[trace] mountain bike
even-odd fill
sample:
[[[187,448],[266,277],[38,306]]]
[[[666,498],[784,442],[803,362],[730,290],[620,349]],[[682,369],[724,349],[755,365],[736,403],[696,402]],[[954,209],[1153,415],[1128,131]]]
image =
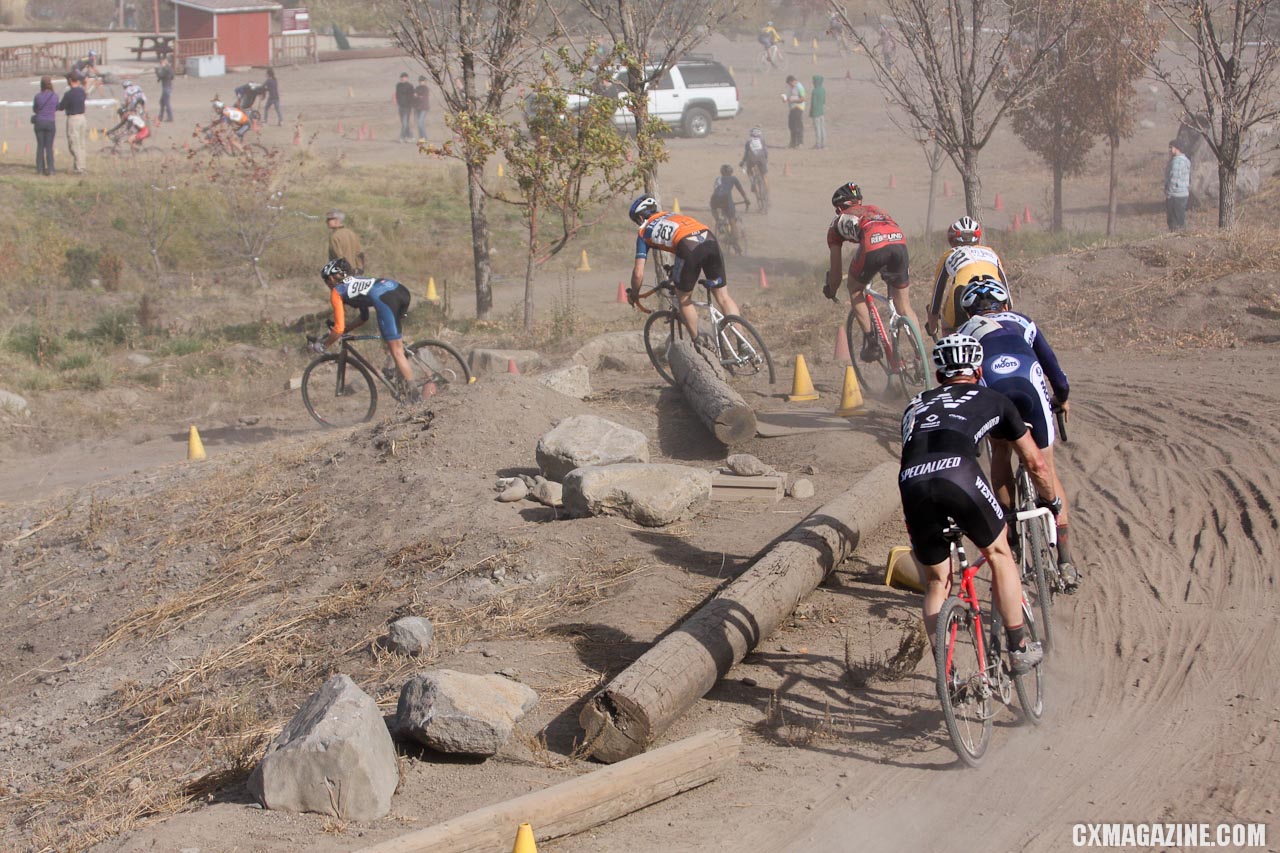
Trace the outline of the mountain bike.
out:
[[[741,217],[737,216],[736,211],[737,202],[731,201],[734,211],[732,219],[726,218],[724,209],[718,206],[712,206],[716,238],[737,255],[741,255],[746,251],[747,237],[745,226]],[[742,202],[749,208],[750,202]]]
[[[1041,722],[1044,710],[1043,662],[1021,676],[1012,674],[1002,655],[1005,638],[999,611],[992,603],[988,630],[984,630],[984,617],[973,578],[986,561],[983,556],[970,566],[962,542],[963,532],[950,517],[944,534],[950,543],[950,561],[954,588],[960,590],[945,601],[939,614],[934,645],[937,694],[942,705],[947,731],[961,760],[971,767],[979,767],[990,743],[995,699],[1008,706],[1015,691],[1025,716],[1035,725]],[[1024,589],[1022,596],[1022,611],[1029,642],[1040,641],[1039,629]]]
[[[846,333],[852,365],[862,386],[870,393],[876,393],[872,382],[881,371],[885,377],[884,392],[886,396],[896,383],[901,392],[908,398],[932,387],[932,374],[919,331],[913,322],[899,313],[890,298],[874,291],[873,287],[869,284],[864,287],[862,297],[871,321],[871,331],[863,334],[851,307],[846,320]],[[878,359],[864,363],[860,357],[868,338],[875,339],[878,351]],[[876,302],[882,303],[888,310],[888,323],[882,317]],[[873,370],[873,365],[878,365],[879,371]]]
[[[787,64],[786,56],[782,50],[781,43],[775,43],[768,46],[764,47],[760,55],[759,64],[759,70],[763,72],[772,69],[782,72],[786,72]]]
[[[762,214],[767,213],[769,204],[769,193],[767,184],[765,180],[765,176],[759,168],[748,168],[751,190],[756,202],[757,211]]]
[[[259,142],[247,142],[222,122],[217,121],[207,126],[197,125],[192,136],[201,139],[202,145],[191,152],[204,151],[216,156],[238,156],[244,154],[265,158],[269,153],[268,147]]]
[[[378,388],[375,382],[380,383],[397,403],[409,403],[467,385],[474,381],[462,355],[450,345],[437,340],[424,339],[405,347],[405,354],[414,368],[415,384],[409,388],[394,366],[380,370],[356,348],[355,341],[382,340],[378,335],[343,335],[338,339],[342,346],[338,352],[318,355],[304,370],[301,389],[304,405],[315,420],[325,427],[350,426],[370,420],[376,411],[378,400]]]
[[[111,144],[101,148],[100,153],[103,156],[124,157],[149,155],[153,152],[153,148],[142,143],[132,144],[127,141],[134,131],[127,127],[107,132],[106,135]]]
[[[1052,648],[1051,612],[1054,597],[1066,593],[1066,583],[1058,567],[1057,556],[1057,528],[1055,520],[1046,508],[1037,509],[1037,493],[1029,474],[1019,462],[1015,474],[1015,504],[1019,521],[1016,530],[1017,551],[1024,583],[1034,584],[1035,604],[1041,615],[1040,619],[1042,639],[1046,653]],[[1066,442],[1064,418],[1060,410],[1055,412],[1061,439]],[[1034,511],[1035,517],[1022,522],[1023,516],[1029,516]]]
[[[737,315],[722,315],[711,298],[707,282],[704,278],[698,282],[706,291],[706,300],[692,302],[699,309],[706,309],[710,314],[712,333],[709,345],[713,348],[720,363],[732,376],[746,376],[755,375],[767,370],[769,384],[773,384],[776,379],[775,366],[767,347],[759,334],[749,322]],[[644,326],[643,337],[646,350],[652,364],[665,381],[675,386],[675,380],[669,369],[669,354],[673,341],[687,338],[688,332],[683,322],[679,308],[679,297],[674,284],[669,277],[650,290],[639,294],[636,300],[636,307],[649,316]],[[666,294],[670,301],[670,308],[651,311],[640,302],[645,298],[659,292]],[[659,338],[664,324],[667,330],[665,340]],[[671,267],[665,266],[666,273],[670,277]]]

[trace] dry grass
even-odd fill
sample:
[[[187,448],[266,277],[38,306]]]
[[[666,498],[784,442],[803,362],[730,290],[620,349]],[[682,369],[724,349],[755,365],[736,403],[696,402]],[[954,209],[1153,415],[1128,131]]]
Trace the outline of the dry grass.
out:
[[[782,697],[776,691],[769,696],[764,719],[755,725],[757,732],[772,742],[789,747],[805,748],[818,741],[832,737],[834,726],[828,703],[824,703],[823,712],[819,718],[801,711],[788,712]]]
[[[844,659],[846,676],[853,687],[861,689],[873,683],[897,682],[912,674],[930,647],[921,622],[912,619],[904,626],[897,650],[891,655],[874,653],[857,661],[853,660],[852,641],[846,636]]]

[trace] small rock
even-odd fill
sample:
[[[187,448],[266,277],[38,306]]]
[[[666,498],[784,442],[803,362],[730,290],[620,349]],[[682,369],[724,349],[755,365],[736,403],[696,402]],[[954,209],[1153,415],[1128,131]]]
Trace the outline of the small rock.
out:
[[[397,734],[443,752],[476,755],[493,755],[505,744],[514,730],[515,724],[537,704],[538,696],[531,688],[499,675],[472,675],[440,668],[424,673],[407,682],[401,692],[393,725]]]
[[[429,651],[433,641],[433,625],[428,618],[417,616],[408,616],[393,621],[389,627],[388,633],[379,640],[380,645],[392,652],[404,655],[420,655]]]
[[[750,687],[754,687],[758,686],[758,682],[755,678],[749,677],[745,677],[741,679],[741,683],[746,686]]]
[[[820,473],[819,467],[815,464],[808,464],[800,467],[800,473],[812,476]]]
[[[800,500],[808,499],[813,497],[815,493],[814,487],[811,481],[802,478],[795,481],[792,485],[790,491],[790,497]]]
[[[137,367],[144,367],[148,366],[152,363],[152,359],[143,353],[138,352],[134,352],[126,355],[126,361],[131,365]]]
[[[290,377],[285,384],[285,391],[293,391],[300,390],[302,386],[303,377],[300,375]]]
[[[777,473],[773,468],[765,464],[755,456],[748,454],[730,454],[726,460],[726,464],[730,472],[739,476],[755,476],[772,475]]]
[[[518,681],[520,676],[519,670],[509,667],[497,671],[496,674],[500,675],[509,679]]]
[[[647,440],[643,433],[593,415],[580,415],[566,418],[541,437],[536,448],[536,456],[539,467],[547,479],[560,482],[572,471],[583,466],[633,462],[643,463],[649,460]]]
[[[492,658],[497,655],[489,649],[485,649],[481,651],[481,655],[486,658]]]
[[[525,499],[528,495],[529,489],[522,480],[517,479],[502,492],[498,496],[497,500],[501,502],[515,502]]]
[[[132,777],[127,784],[127,789],[130,791],[135,791],[142,787],[143,782],[140,777]]]
[[[543,479],[540,475],[536,477],[524,474],[518,475],[518,478],[532,491],[536,486],[539,481]]]
[[[549,507],[558,508],[562,506],[563,500],[563,489],[562,484],[542,479],[532,490],[530,496],[535,500]]]
[[[25,398],[15,393],[0,388],[0,409],[6,410],[12,414],[23,416],[29,416],[30,412],[28,402]]]
[[[592,393],[588,368],[580,364],[576,364],[570,367],[554,371],[538,376],[536,380],[557,392],[576,399],[583,399]]]
[[[493,569],[491,573],[491,579],[497,582],[501,582],[506,576],[506,569],[500,566]]]

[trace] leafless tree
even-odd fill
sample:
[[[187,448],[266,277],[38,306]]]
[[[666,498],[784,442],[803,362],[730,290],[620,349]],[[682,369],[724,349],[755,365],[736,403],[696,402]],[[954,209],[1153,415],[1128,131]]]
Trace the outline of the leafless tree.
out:
[[[483,168],[502,140],[506,100],[520,80],[520,73],[541,48],[541,41],[531,35],[540,9],[539,0],[401,0],[401,15],[395,31],[400,44],[425,68],[428,75],[440,89],[447,111],[447,121],[456,138],[458,146],[446,145],[443,152],[459,157],[466,166],[472,236],[477,318],[486,319],[492,308],[490,241]]]
[[[1203,135],[1218,164],[1219,190],[1219,227],[1230,227],[1236,220],[1237,178],[1246,153],[1245,144],[1249,132],[1280,117],[1280,94],[1275,90],[1280,44],[1272,35],[1277,11],[1272,0],[1155,0],[1154,5],[1175,30],[1183,36],[1187,44],[1170,48],[1174,58],[1171,62],[1157,58],[1149,68],[1166,86]]]
[[[1012,5],[995,0],[886,0],[885,7],[900,46],[891,67],[876,49],[877,39],[853,26],[838,3],[828,0],[831,13],[843,19],[853,38],[870,61],[890,103],[909,115],[912,124],[925,129],[951,160],[963,179],[967,212],[978,216],[981,185],[977,158],[1008,111],[1026,102],[1045,79],[1050,55],[1076,17],[1071,5],[1033,3]]]

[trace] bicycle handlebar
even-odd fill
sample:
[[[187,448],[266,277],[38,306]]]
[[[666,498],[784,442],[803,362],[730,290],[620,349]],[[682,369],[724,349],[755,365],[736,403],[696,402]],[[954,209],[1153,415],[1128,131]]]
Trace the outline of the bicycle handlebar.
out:
[[[1058,434],[1063,443],[1069,443],[1066,427],[1066,416],[1064,411],[1059,407],[1055,406],[1054,411]]]

